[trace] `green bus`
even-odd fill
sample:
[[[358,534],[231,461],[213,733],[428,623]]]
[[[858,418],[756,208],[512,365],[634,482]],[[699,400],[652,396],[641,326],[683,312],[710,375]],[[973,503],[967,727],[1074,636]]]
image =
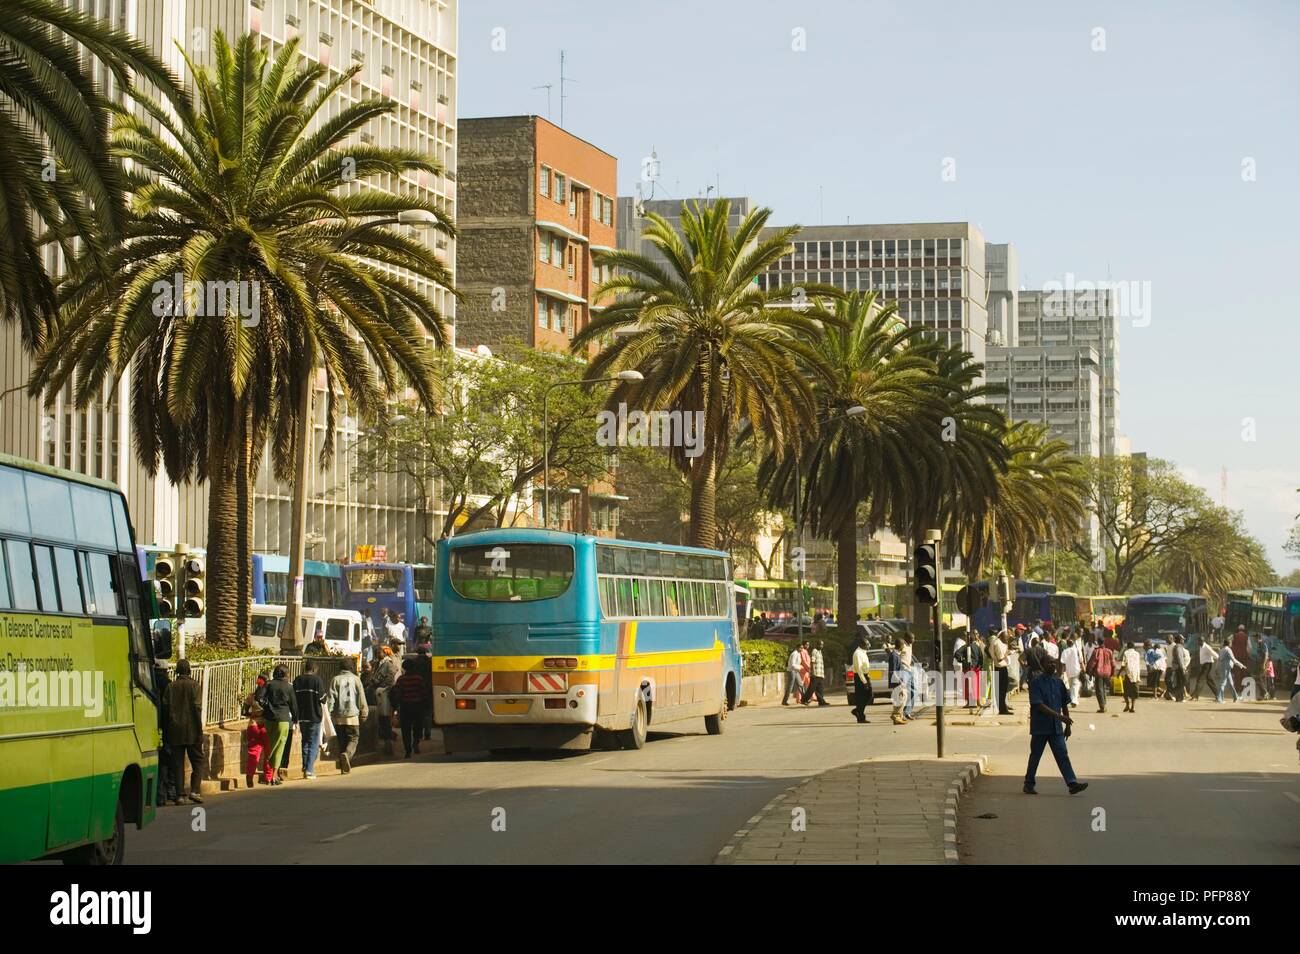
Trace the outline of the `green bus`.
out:
[[[158,778],[159,723],[154,658],[170,656],[170,636],[159,636],[157,647],[150,643],[153,591],[142,583],[124,496],[114,484],[0,454],[0,864],[53,857],[69,863],[118,864],[122,861],[126,826],[142,827],[154,820]]]

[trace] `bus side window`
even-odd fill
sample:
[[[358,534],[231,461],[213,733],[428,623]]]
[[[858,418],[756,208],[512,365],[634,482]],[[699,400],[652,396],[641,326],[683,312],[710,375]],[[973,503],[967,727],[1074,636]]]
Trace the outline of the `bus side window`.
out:
[[[6,540],[5,544],[10,578],[12,584],[13,608],[23,610],[35,610],[39,608],[37,596],[30,544],[25,541],[15,540]]]

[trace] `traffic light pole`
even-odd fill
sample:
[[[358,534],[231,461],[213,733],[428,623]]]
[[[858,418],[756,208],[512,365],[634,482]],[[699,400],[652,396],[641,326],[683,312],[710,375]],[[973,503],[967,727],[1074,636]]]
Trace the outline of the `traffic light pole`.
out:
[[[173,552],[173,558],[175,586],[173,628],[177,641],[177,660],[185,658],[185,636],[183,628],[184,614],[184,565],[188,557],[188,549],[186,545],[178,543]]]
[[[931,618],[934,652],[934,665],[938,678],[938,693],[935,706],[936,716],[936,742],[938,758],[944,758],[944,705],[946,694],[945,654],[943,650],[941,625],[943,582],[941,539],[940,531],[930,531],[927,535],[927,542],[932,543],[935,549],[936,587],[937,598],[931,609]]]

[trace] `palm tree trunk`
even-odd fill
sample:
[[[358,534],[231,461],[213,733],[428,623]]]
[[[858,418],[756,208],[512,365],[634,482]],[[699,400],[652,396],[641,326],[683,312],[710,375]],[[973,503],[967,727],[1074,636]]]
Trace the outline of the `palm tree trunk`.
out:
[[[852,632],[856,624],[857,600],[856,586],[857,580],[857,528],[854,520],[847,520],[837,533],[837,573],[838,593],[836,615],[839,629]]]
[[[236,483],[238,466],[236,453],[232,453],[229,418],[215,389],[209,401],[208,521],[206,555],[207,580],[209,587],[206,606],[208,642],[229,649],[239,648],[237,611],[238,557],[237,536],[240,511]]]
[[[252,437],[252,408],[247,406],[242,413],[239,428],[238,464],[236,474],[236,495],[239,518],[235,541],[237,554],[236,565],[236,647],[246,647],[251,628],[252,580],[252,564],[253,490],[256,466]]]
[[[715,454],[706,453],[696,460],[691,475],[691,545],[711,549],[716,547],[717,533],[716,506],[717,474]]]

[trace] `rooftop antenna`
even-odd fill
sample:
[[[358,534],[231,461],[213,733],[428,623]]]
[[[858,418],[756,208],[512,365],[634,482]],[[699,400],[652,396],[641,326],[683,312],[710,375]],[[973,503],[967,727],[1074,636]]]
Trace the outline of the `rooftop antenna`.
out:
[[[548,102],[547,111],[547,118],[549,122],[551,119],[551,92],[554,84],[550,83],[546,83],[532,87],[533,90],[544,88],[547,92],[547,98]]]
[[[578,81],[566,76],[565,71],[565,62],[566,54],[565,50],[561,49],[560,54],[560,80],[559,84],[560,92],[560,127],[564,128],[565,101],[567,97],[565,89],[566,84]]]

